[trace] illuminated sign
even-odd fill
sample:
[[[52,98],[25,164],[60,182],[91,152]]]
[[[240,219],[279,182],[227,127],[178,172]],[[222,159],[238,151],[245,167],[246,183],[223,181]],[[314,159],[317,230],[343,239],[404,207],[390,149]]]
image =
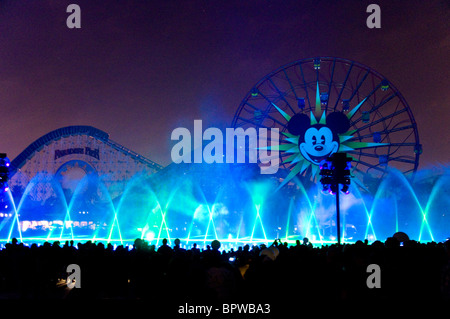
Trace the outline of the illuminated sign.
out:
[[[91,149],[90,147],[87,147],[83,148],[71,148],[63,150],[55,150],[54,159],[55,160],[62,157],[67,155],[78,154],[82,154],[90,156],[95,158],[99,161],[99,149]]]

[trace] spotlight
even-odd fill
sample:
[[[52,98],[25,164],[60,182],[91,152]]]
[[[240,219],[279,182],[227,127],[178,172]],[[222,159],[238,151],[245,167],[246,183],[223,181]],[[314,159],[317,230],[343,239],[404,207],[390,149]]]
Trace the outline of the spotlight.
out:
[[[324,184],[322,189],[322,193],[324,194],[328,194],[329,193],[330,185],[326,184]]]
[[[330,194],[335,195],[338,191],[338,185],[336,184],[332,184],[330,188]]]
[[[331,183],[332,183],[332,178],[327,176],[322,178],[321,178],[320,182],[324,185],[327,185],[327,188],[329,188]]]
[[[302,110],[305,108],[305,98],[299,98],[297,101],[298,108]]]
[[[327,189],[329,186],[332,182],[332,174],[333,176],[332,169],[331,165],[332,166],[331,162],[330,162],[326,160],[322,160],[320,164],[320,170],[319,175],[323,176],[322,177],[320,181],[323,185],[327,185]]]
[[[325,170],[330,168],[331,164],[330,162],[325,159],[321,161],[319,165],[320,169],[321,170]],[[323,175],[325,174],[320,174]]]
[[[348,185],[344,185],[341,190],[344,194],[349,194],[349,186]]]
[[[320,68],[320,58],[315,58],[314,61],[314,68],[315,70],[319,70]]]

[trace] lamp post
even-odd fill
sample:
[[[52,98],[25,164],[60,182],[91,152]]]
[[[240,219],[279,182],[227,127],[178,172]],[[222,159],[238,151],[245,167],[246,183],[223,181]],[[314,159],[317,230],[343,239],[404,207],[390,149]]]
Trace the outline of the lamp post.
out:
[[[344,153],[333,153],[331,156],[321,162],[320,167],[320,174],[322,177],[320,181],[322,183],[324,192],[328,192],[336,195],[336,214],[337,236],[338,245],[340,245],[340,213],[339,190],[339,184],[343,185],[341,191],[348,195],[349,191],[350,179],[351,158]]]

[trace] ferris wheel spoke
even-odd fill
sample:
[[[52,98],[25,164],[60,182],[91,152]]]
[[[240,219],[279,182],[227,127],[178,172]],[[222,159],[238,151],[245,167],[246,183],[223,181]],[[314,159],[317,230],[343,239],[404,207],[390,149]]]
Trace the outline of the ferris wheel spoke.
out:
[[[378,158],[381,156],[373,153],[367,153],[360,151],[356,151],[356,150],[354,151],[349,151],[346,153],[351,154],[358,155],[368,157],[374,158]]]
[[[302,66],[300,63],[298,64],[300,69],[303,83],[306,96],[307,102],[308,100],[308,105],[310,109],[312,108],[311,103],[308,92],[308,86],[306,81],[305,78]]]
[[[356,141],[361,141],[364,139],[372,137],[376,134],[384,135],[388,135],[392,133],[398,132],[410,129],[412,129],[415,127],[412,125],[407,125],[407,126],[396,128],[386,130],[382,130],[363,135],[359,135],[359,136],[348,139],[349,142]]]
[[[264,95],[265,94],[260,93],[262,97],[263,96],[269,103],[269,106],[267,107],[265,112],[264,112],[266,116],[284,128],[286,124],[281,122],[270,115],[269,116],[269,111],[272,106],[275,105],[271,100]],[[256,107],[252,105],[247,102],[247,106],[248,105],[252,107],[256,110],[261,110]]]
[[[381,85],[381,83],[379,83],[367,96],[358,103],[358,105],[349,112],[348,117],[350,119],[352,119],[355,114],[364,103],[372,96]],[[356,121],[352,123],[356,123],[358,121]],[[376,111],[375,109],[374,112]]]
[[[292,92],[293,92],[294,95],[296,100],[299,100],[299,97],[298,97],[294,88],[292,84],[292,82],[288,76],[285,69],[283,69],[283,72],[286,78],[287,82],[288,82]],[[294,114],[296,113],[294,112],[293,112]]]
[[[415,171],[415,168],[411,168],[413,169],[406,170],[403,172],[405,175],[409,175],[407,174],[411,173]]]
[[[361,174],[364,174],[363,170],[360,169],[356,166],[352,168],[352,173],[353,175],[356,171],[357,172]]]
[[[361,160],[354,160],[353,162],[357,163],[358,164],[364,165],[365,166],[369,168],[367,169],[374,169],[381,172],[385,173],[385,169],[379,167],[379,164],[374,165]]]
[[[392,156],[382,154],[380,155],[375,154],[371,153],[360,152],[354,151],[349,151],[348,154],[353,154],[365,157],[375,158],[379,159],[381,155],[382,156],[387,156],[387,159],[390,161],[396,161],[405,163],[414,164],[415,162],[416,161],[411,158],[405,158],[405,156],[392,157]]]
[[[353,92],[349,99],[350,102],[359,90],[362,84],[363,84],[370,72],[370,69],[367,70],[367,71],[360,82],[358,84],[356,88]]]
[[[376,111],[381,107],[388,103],[390,101],[397,96],[397,93],[395,92],[389,97],[380,102],[377,106],[372,107],[372,109],[368,112],[372,113]],[[352,126],[356,124],[357,123],[362,120],[362,116],[361,116],[351,123],[349,124]]]
[[[327,95],[329,100],[330,98],[330,97],[332,86],[334,75],[335,67],[336,63],[336,59],[333,59],[332,69],[331,72],[328,88],[328,92]],[[326,103],[325,109],[325,113],[327,113],[328,109],[328,103]]]
[[[355,173],[357,173],[362,176],[364,176],[368,174],[370,170],[374,169],[378,174],[382,176],[386,174],[386,170],[378,167],[376,166],[368,166],[370,167],[361,166],[361,168],[355,167],[352,171],[353,174],[356,175]],[[364,177],[363,178],[364,180]]]
[[[334,107],[334,111],[336,111],[337,107],[338,104],[341,98],[343,92],[346,86],[346,84],[352,70],[354,63],[355,62],[352,62],[348,70],[345,78],[343,83],[339,94]]]
[[[279,89],[275,84],[271,78],[269,78],[270,83],[271,83],[279,95],[279,96],[286,104],[289,108],[294,115],[295,113],[295,112],[288,101],[286,100],[284,96]]]
[[[393,145],[390,143],[378,143],[360,142],[348,142],[350,143],[346,143],[345,147],[350,150],[347,151],[349,151],[363,149],[372,149],[386,147],[390,147]]]
[[[415,160],[411,159],[407,159],[399,157],[389,157],[389,160],[392,161],[403,162],[401,163],[415,164]]]
[[[267,126],[260,123],[254,122],[248,119],[240,117],[240,118],[237,119],[247,123],[248,124],[254,125],[255,126],[259,128],[265,128],[269,129],[271,128]],[[241,124],[240,126],[242,126]]]
[[[386,120],[396,116],[407,111],[406,109],[402,109],[400,110],[395,112],[391,114],[379,119],[368,124],[359,128],[359,129],[357,130],[362,131],[370,127],[382,122],[386,121]]]

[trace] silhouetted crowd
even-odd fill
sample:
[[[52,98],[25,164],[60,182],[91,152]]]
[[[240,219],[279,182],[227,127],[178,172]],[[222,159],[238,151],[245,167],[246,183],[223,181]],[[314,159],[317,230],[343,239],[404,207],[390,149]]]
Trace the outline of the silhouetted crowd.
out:
[[[371,243],[359,241],[353,244],[314,247],[306,240],[290,245],[277,240],[269,246],[261,245],[251,247],[247,245],[234,250],[221,251],[219,241],[214,241],[204,249],[197,248],[195,244],[189,249],[182,249],[178,240],[170,247],[165,239],[159,248],[141,239],[136,239],[133,247],[119,246],[115,248],[110,244],[88,242],[75,244],[71,242],[27,246],[14,240],[0,251],[0,298],[24,299],[125,299],[158,301],[162,298],[168,298],[179,303],[186,302],[208,303],[221,302],[268,302],[281,299],[287,302],[303,303],[318,298],[325,300],[345,300],[356,301],[369,298],[379,300],[400,300],[419,299],[450,300],[450,243],[421,243],[410,240],[401,244],[396,238],[388,238],[384,243],[379,241]],[[80,288],[69,289],[66,284],[67,268],[72,263],[80,266]],[[370,264],[378,264],[380,271],[379,288],[369,288],[367,282],[372,273],[367,269]]]

